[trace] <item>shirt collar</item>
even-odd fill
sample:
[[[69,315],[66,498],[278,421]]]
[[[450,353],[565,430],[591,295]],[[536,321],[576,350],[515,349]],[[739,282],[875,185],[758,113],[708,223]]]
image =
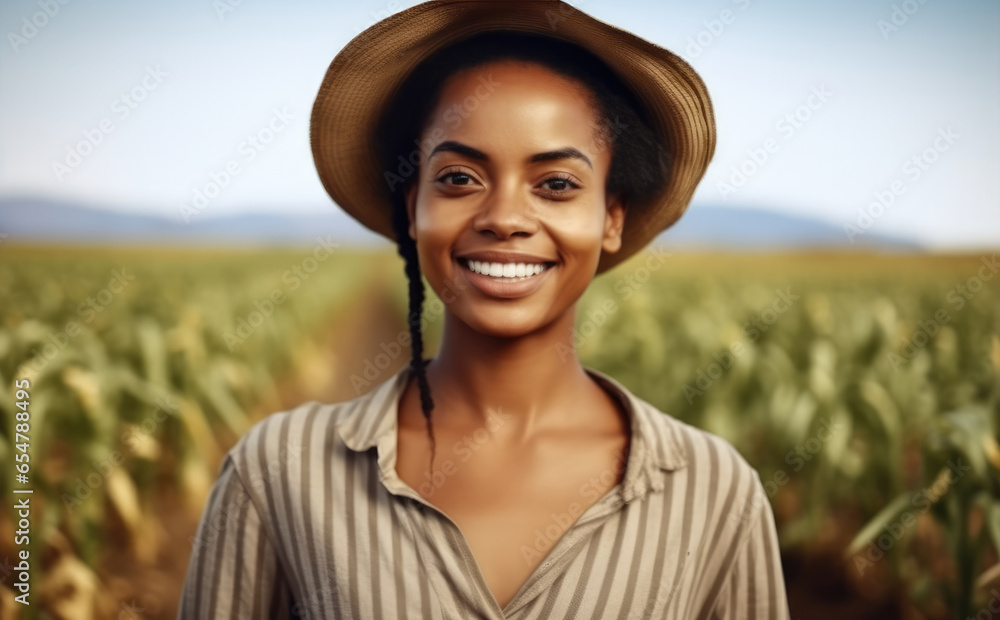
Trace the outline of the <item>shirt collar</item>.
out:
[[[680,423],[635,395],[615,379],[599,371],[585,367],[584,370],[624,404],[631,423],[631,452],[622,486],[623,499],[626,503],[645,494],[648,489],[663,490],[663,475],[657,475],[657,470],[673,471],[686,466],[686,454],[676,425]],[[365,395],[344,403],[336,425],[337,432],[350,449],[361,452],[376,446],[391,446],[393,456],[397,437],[398,401],[410,378],[410,366],[405,366]],[[379,458],[380,467],[394,469],[394,456],[391,461]],[[396,478],[395,472],[382,471],[382,479]]]

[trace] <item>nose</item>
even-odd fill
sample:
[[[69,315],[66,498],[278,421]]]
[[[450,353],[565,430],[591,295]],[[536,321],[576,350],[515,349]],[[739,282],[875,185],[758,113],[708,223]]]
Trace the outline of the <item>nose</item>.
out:
[[[518,234],[529,236],[538,230],[538,208],[534,201],[534,195],[529,192],[521,191],[513,187],[496,187],[493,191],[488,193],[481,205],[480,211],[474,219],[473,226],[477,232],[491,232],[500,240]]]

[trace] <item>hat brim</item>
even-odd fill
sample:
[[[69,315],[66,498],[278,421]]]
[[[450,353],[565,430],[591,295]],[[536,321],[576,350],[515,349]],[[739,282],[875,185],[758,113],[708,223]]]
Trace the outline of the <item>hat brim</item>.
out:
[[[371,26],[348,43],[332,61],[315,99],[310,124],[310,141],[316,167],[323,186],[337,204],[366,227],[395,241],[389,190],[375,144],[376,126],[410,71],[438,50],[483,31],[514,30],[549,36],[577,44],[601,58],[637,96],[651,125],[672,154],[669,180],[662,192],[646,204],[629,206],[619,252],[602,254],[597,273],[608,270],[642,249],[683,214],[714,153],[716,139],[714,110],[705,84],[688,63],[670,51],[595,18],[564,2],[541,0],[435,0],[401,11]]]

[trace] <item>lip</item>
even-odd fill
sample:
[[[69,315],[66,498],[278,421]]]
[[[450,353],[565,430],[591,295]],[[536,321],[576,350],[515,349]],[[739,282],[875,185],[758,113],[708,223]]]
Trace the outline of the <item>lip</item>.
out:
[[[547,279],[549,274],[555,267],[554,262],[535,259],[515,259],[506,258],[502,261],[498,260],[490,262],[531,262],[546,263],[546,269],[540,273],[524,280],[509,282],[499,281],[491,276],[475,273],[463,264],[467,260],[487,260],[487,259],[456,257],[455,262],[457,267],[468,281],[476,288],[488,296],[506,299],[514,299],[526,297],[537,291]],[[497,256],[499,253],[488,253],[484,252],[469,256]]]

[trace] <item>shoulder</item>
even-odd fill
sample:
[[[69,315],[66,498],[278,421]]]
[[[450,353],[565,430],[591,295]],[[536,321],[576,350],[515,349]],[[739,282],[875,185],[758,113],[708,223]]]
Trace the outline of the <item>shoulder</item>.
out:
[[[757,471],[733,445],[730,441],[718,435],[687,423],[662,412],[660,418],[664,424],[669,425],[683,447],[686,464],[692,474],[707,474],[717,482],[740,481],[747,483],[755,481],[759,482]]]
[[[300,481],[311,470],[318,470],[340,455],[338,426],[357,400],[335,403],[305,402],[290,409],[273,413],[255,423],[242,435],[225,456],[247,492],[260,509],[273,505],[275,492],[297,494],[301,488]]]
[[[323,473],[345,468],[349,453],[365,451],[374,446],[392,430],[398,395],[406,377],[405,369],[385,379],[373,389],[352,399],[333,403],[323,403],[314,400],[303,403],[291,409],[273,413],[250,427],[229,451],[226,456],[253,498],[262,503],[266,501],[297,504],[295,494],[308,495],[311,485],[316,488]]]
[[[696,427],[652,407],[650,414],[654,436],[676,452],[674,459],[660,459],[667,467],[661,467],[653,484],[663,491],[663,502],[653,501],[658,520],[666,528],[667,548],[681,549],[677,561],[688,576],[680,578],[677,585],[704,605],[711,608],[725,584],[734,579],[744,588],[743,580],[753,583],[754,576],[741,572],[738,566],[749,565],[763,587],[780,582],[780,562],[773,515],[769,501],[757,471],[727,439]],[[762,565],[768,570],[756,571]]]
[[[757,471],[727,439],[661,413],[658,425],[672,433],[683,448],[685,465],[672,472],[661,472],[674,478],[670,486],[672,514],[664,513],[663,518],[681,535],[671,540],[686,551],[679,564],[690,574],[680,579],[678,586],[684,589],[689,609],[701,609],[697,617],[751,617],[784,619],[789,617],[776,524],[768,495]],[[672,524],[681,521],[679,528]]]
[[[646,417],[651,423],[655,443],[660,441],[661,447],[653,446],[654,454],[657,449],[675,453],[659,457],[661,483],[672,487],[675,493],[683,492],[685,508],[695,515],[707,526],[715,524],[710,535],[732,536],[735,542],[741,539],[765,512],[769,514],[768,500],[757,471],[727,439],[682,421],[645,402],[648,408]]]
[[[711,502],[720,495],[735,494],[734,502],[754,497],[762,488],[756,471],[729,441],[720,436],[688,424],[664,411],[628,389],[625,385],[610,375],[588,368],[590,374],[618,394],[631,410],[633,422],[639,424],[638,434],[644,441],[654,478],[653,486],[658,488],[667,481],[679,482],[682,487],[690,479],[694,487],[687,499],[699,502]]]

